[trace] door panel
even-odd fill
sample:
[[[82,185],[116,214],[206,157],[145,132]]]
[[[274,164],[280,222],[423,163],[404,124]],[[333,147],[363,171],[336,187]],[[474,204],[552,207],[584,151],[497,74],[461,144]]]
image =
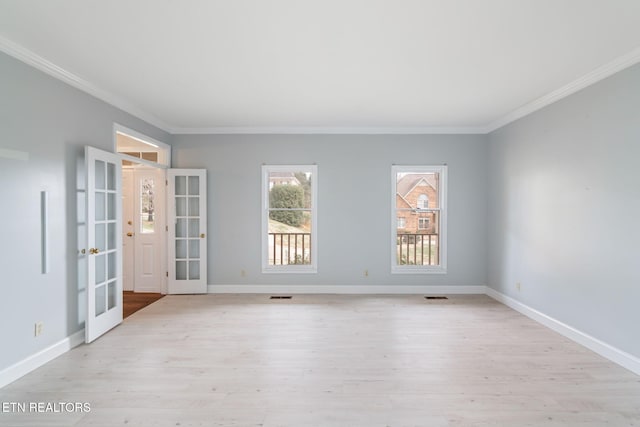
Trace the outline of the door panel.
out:
[[[122,197],[123,203],[123,272],[123,289],[126,291],[134,291],[134,285],[135,233],[134,214],[135,198],[134,175],[133,169],[128,168],[124,168],[122,174],[123,177],[122,182],[123,193]]]
[[[206,251],[207,247],[206,200],[206,170],[192,169],[169,169],[167,173],[168,191],[169,237],[168,241],[169,257],[169,272],[168,292],[173,294],[198,293],[207,293],[207,262]]]
[[[121,233],[122,213],[121,163],[117,155],[99,150],[92,147],[85,147],[86,195],[87,246],[89,249],[87,259],[87,314],[85,326],[85,341],[89,343],[122,322],[122,237]]]
[[[160,169],[140,167],[134,171],[135,192],[136,196],[134,221],[135,225],[135,281],[134,291],[139,292],[162,292],[163,275],[166,270],[161,269],[163,253],[165,218],[164,212],[165,202],[164,196],[165,192],[165,175],[164,170]]]

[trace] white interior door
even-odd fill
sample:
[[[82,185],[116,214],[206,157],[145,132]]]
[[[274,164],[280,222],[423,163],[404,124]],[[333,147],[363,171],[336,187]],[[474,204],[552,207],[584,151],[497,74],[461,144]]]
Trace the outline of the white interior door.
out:
[[[134,204],[135,208],[135,233],[134,237],[135,245],[135,259],[134,288],[135,292],[150,292],[161,293],[163,276],[165,270],[162,268],[165,220],[164,210],[165,204],[164,196],[165,192],[165,175],[164,170],[155,168],[141,167],[135,169],[134,177],[136,199]]]
[[[85,341],[89,343],[122,322],[122,219],[121,160],[117,155],[90,147],[85,147],[86,191],[87,247],[89,251],[87,258],[87,313],[85,325]]]
[[[169,231],[168,246],[168,293],[173,294],[207,293],[207,208],[206,170],[196,169],[169,169],[167,173],[168,189],[168,227]]]

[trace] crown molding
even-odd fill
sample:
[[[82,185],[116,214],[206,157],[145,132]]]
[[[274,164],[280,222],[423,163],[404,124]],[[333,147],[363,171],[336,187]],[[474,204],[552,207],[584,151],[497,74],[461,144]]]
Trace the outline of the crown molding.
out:
[[[22,46],[0,35],[0,51],[21,61],[43,72],[68,84],[101,100],[169,133],[169,126],[155,116],[137,107],[130,102],[107,91],[100,88],[77,75],[55,64]]]
[[[486,127],[473,127],[471,126],[451,127],[347,127],[250,127],[219,127],[197,128],[170,128],[171,134],[363,134],[374,135],[397,134],[480,134],[486,133]]]
[[[129,101],[100,88],[16,43],[0,35],[0,51],[5,53],[47,74],[64,82],[171,134],[366,134],[370,135],[427,134],[487,134],[575,93],[633,65],[640,63],[640,47],[611,61],[558,89],[518,108],[503,116],[485,125],[477,126],[461,126],[389,127],[276,127],[245,126],[239,127],[172,127],[152,114],[137,107]]]
[[[579,91],[640,62],[640,47],[634,50],[609,62],[573,81],[568,84],[516,109],[502,117],[490,123],[486,127],[486,133],[492,132],[510,123],[528,115]]]

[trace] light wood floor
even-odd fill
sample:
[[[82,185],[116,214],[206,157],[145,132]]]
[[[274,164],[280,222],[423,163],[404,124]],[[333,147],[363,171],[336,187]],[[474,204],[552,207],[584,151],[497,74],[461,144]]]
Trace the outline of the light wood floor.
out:
[[[487,426],[640,426],[640,377],[616,365],[485,296],[450,296],[449,300],[428,301],[419,296],[294,296],[293,300],[269,300],[267,295],[207,295],[203,296],[168,296],[131,316],[126,322],[92,344],[78,347],[0,391],[1,402],[89,402],[91,412],[68,414],[0,414],[0,425],[23,426]]]

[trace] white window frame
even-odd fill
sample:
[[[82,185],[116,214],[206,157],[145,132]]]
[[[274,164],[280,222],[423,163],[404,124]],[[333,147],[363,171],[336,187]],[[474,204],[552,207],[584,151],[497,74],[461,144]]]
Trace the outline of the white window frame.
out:
[[[409,166],[393,165],[391,173],[391,237],[390,241],[391,257],[391,274],[447,274],[447,268],[447,165],[417,166]],[[439,211],[440,222],[439,243],[440,249],[439,258],[440,264],[436,266],[426,265],[399,265],[397,262],[396,248],[397,242],[397,208],[396,204],[397,184],[397,173],[439,173],[438,204],[439,208],[429,210]]]
[[[421,217],[419,218],[418,219],[418,229],[421,230],[425,230],[429,228],[430,224],[430,219],[425,217]],[[426,222],[426,226],[421,226],[422,223],[423,225],[425,221]]]
[[[417,204],[417,208],[421,210],[428,209],[429,201],[428,196],[424,194],[422,194],[418,197]]]
[[[317,263],[318,257],[318,218],[317,211],[318,189],[318,170],[317,165],[262,165],[262,214],[262,273],[317,273],[318,267]],[[269,215],[269,197],[270,185],[269,174],[272,172],[302,172],[311,173],[312,178],[311,183],[311,242],[311,264],[269,265],[268,221]]]
[[[404,217],[397,217],[397,223],[396,225],[397,229],[402,229],[406,228],[406,218]],[[400,221],[401,220],[403,221]]]

